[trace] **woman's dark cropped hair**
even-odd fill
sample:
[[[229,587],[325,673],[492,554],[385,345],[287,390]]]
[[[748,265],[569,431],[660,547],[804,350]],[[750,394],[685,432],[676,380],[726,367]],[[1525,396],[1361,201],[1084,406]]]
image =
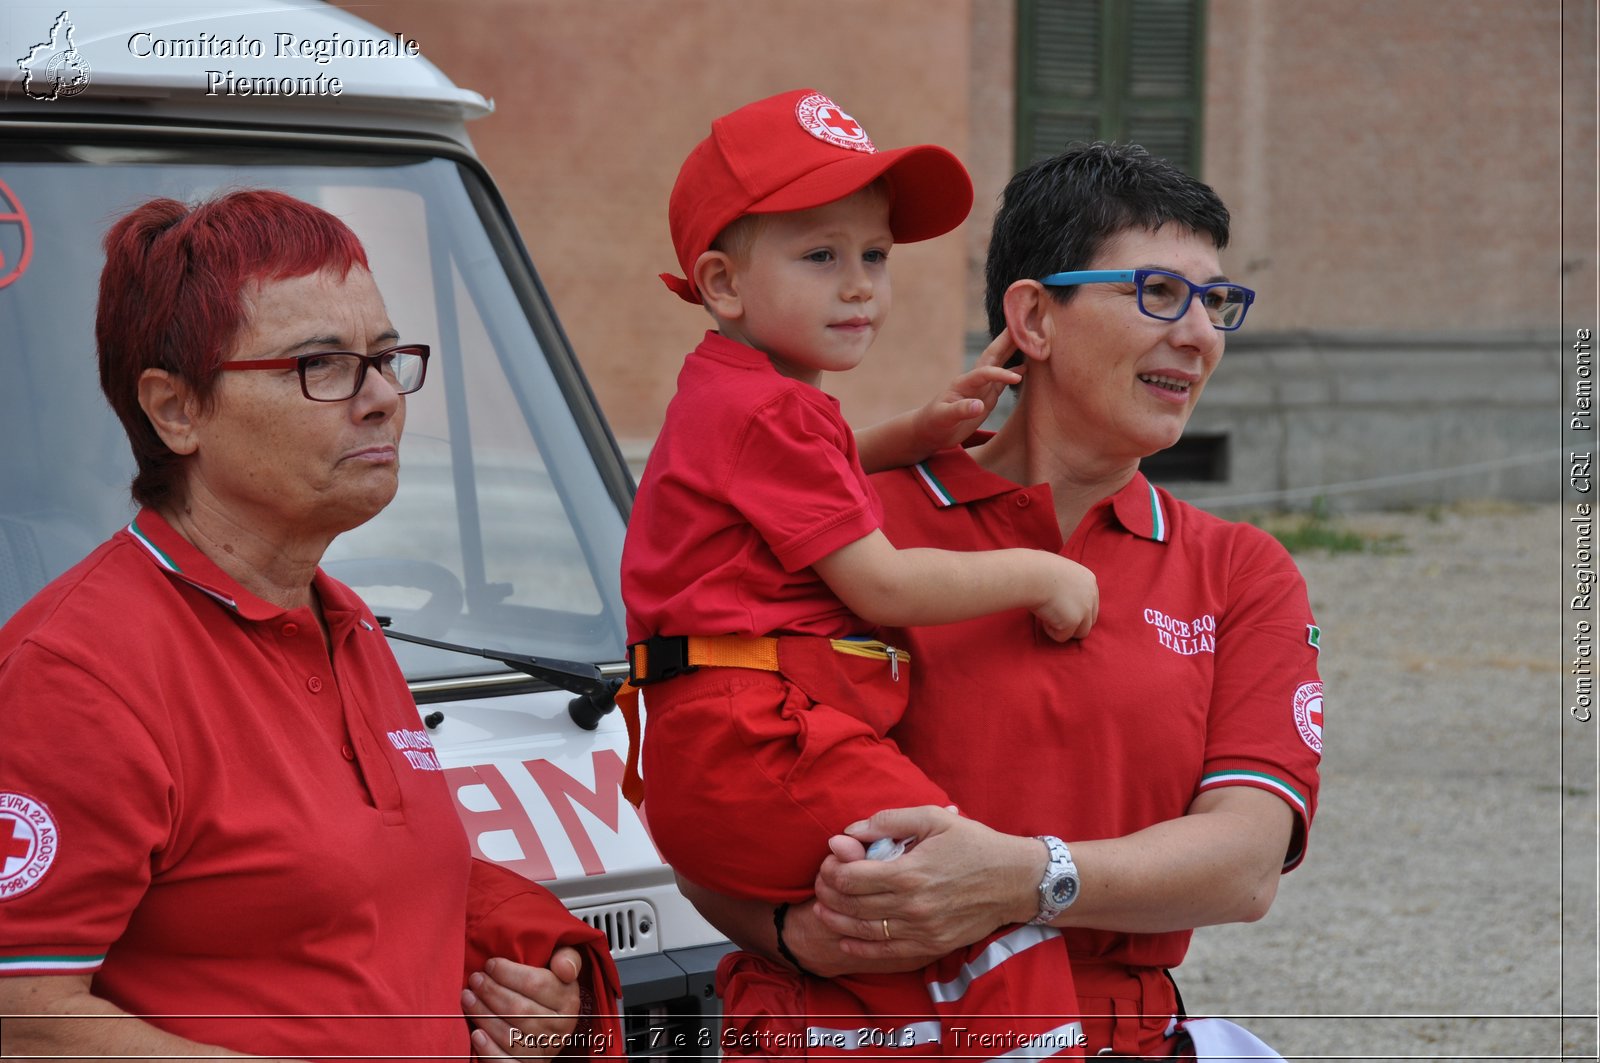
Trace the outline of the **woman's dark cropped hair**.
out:
[[[1006,326],[1002,304],[1005,291],[1015,281],[1086,268],[1109,238],[1126,229],[1157,229],[1170,222],[1210,236],[1219,251],[1227,246],[1230,214],[1213,189],[1137,145],[1097,142],[1072,146],[1061,153],[1028,166],[1010,179],[994,222],[986,266],[986,310],[991,334],[997,336]],[[1078,289],[1074,287],[1049,288],[1052,298],[1064,303]]]
[[[193,206],[170,199],[152,200],[120,219],[105,236],[106,263],[100,281],[96,334],[102,390],[126,430],[138,468],[130,492],[141,506],[171,502],[182,489],[180,459],[160,440],[139,403],[139,379],[146,369],[160,369],[182,377],[204,409],[212,399],[217,368],[247,318],[246,289],[251,282],[281,280],[329,270],[342,275],[353,266],[368,268],[364,249],[348,226],[324,210],[273,190],[240,190]]]

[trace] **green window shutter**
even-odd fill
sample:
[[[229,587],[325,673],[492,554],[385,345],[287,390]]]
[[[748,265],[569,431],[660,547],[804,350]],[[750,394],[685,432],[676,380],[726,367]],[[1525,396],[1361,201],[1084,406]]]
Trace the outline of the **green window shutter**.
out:
[[[1199,131],[1204,91],[1200,71],[1203,42],[1201,38],[1201,4],[1195,0],[1136,0],[1125,7],[1128,18],[1128,56],[1123,128],[1118,138],[1142,144],[1154,154],[1167,159],[1193,173],[1199,173],[1200,156]]]
[[[1137,142],[1195,174],[1200,171],[1203,100],[1204,0],[1018,0],[1017,162],[1020,166],[1063,150],[1071,141],[1099,139]]]
[[[1093,140],[1100,136],[1105,81],[1102,52],[1102,0],[1021,0],[1018,15],[1019,65],[1018,120],[1018,160],[1019,166],[1049,156],[1074,140]]]

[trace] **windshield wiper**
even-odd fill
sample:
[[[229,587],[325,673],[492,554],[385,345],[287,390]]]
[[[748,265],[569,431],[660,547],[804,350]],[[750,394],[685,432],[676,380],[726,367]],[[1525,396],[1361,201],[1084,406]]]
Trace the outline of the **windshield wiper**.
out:
[[[594,730],[602,717],[615,706],[615,694],[624,682],[621,678],[604,678],[596,664],[551,658],[540,658],[508,651],[477,648],[436,640],[396,630],[391,627],[392,619],[386,616],[377,616],[379,626],[387,637],[442,650],[481,657],[504,664],[550,685],[580,695],[568,702],[568,713],[573,722],[585,730]]]

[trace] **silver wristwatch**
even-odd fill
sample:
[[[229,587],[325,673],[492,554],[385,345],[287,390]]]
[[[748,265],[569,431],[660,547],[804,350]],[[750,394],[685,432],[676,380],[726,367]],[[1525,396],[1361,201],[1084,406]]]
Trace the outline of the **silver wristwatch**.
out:
[[[1044,842],[1049,852],[1049,860],[1038,888],[1039,900],[1038,914],[1030,921],[1034,924],[1046,924],[1051,922],[1077,900],[1080,887],[1078,871],[1066,844],[1058,838],[1050,836],[1038,836],[1038,840]]]

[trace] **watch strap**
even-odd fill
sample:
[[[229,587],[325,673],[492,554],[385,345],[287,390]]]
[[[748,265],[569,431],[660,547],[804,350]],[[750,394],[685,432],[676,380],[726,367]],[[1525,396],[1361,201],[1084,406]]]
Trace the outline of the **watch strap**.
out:
[[[1038,888],[1038,914],[1029,922],[1038,925],[1050,923],[1075,901],[1078,893],[1078,872],[1069,849],[1061,839],[1053,836],[1035,836],[1045,844],[1049,854],[1048,862]],[[1070,885],[1064,902],[1058,899],[1061,888],[1070,879]]]

